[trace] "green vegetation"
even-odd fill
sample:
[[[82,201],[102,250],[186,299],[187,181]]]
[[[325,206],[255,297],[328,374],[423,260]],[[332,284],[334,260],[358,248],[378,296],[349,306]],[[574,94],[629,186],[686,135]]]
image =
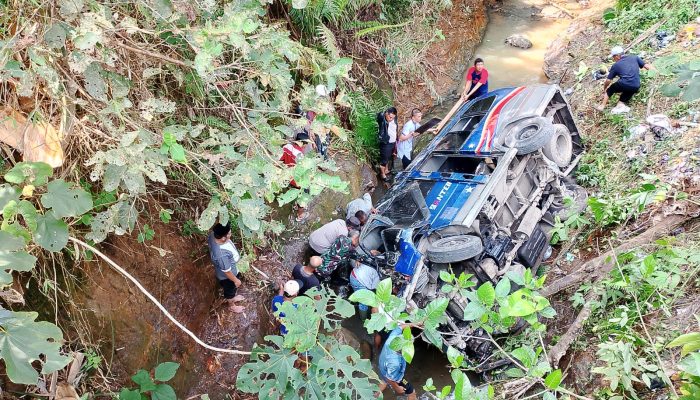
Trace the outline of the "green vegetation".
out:
[[[171,386],[165,383],[171,380],[177,372],[180,364],[173,362],[164,362],[155,367],[152,378],[148,371],[141,369],[136,372],[130,379],[139,386],[135,389],[123,388],[119,393],[118,400],[142,400],[146,399],[159,400],[176,400],[177,398],[175,391]]]
[[[626,39],[631,40],[638,34],[649,28],[658,22],[662,20],[661,29],[666,29],[670,32],[674,32],[697,16],[700,9],[700,4],[695,0],[617,0],[615,8],[604,12],[603,19],[613,33],[624,35],[631,35]]]

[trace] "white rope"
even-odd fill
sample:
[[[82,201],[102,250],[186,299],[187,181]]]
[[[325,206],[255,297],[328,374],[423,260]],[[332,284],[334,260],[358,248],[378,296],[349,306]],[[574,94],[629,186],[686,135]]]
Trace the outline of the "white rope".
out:
[[[88,249],[100,257],[112,267],[129,280],[141,290],[163,313],[172,323],[189,336],[198,344],[210,350],[218,352],[243,355],[250,355],[251,352],[229,349],[220,348],[209,345],[203,341],[173,317],[157,299],[140,284],[141,283],[121,267],[104,254],[92,246],[78,239],[69,236],[70,240]]]

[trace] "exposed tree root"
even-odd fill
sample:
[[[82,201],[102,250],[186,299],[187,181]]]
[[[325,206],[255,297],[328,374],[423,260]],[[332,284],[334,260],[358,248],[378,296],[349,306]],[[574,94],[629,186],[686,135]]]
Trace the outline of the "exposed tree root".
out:
[[[138,280],[104,254],[92,246],[74,237],[69,237],[69,240],[89,250],[99,257],[123,276],[134,284],[173,324],[183,332],[194,340],[196,343],[205,348],[216,352],[243,355],[250,355],[251,351],[243,351],[231,349],[226,349],[213,346],[206,343],[198,337],[175,318]]]
[[[581,283],[585,281],[596,280],[600,277],[605,276],[616,266],[613,258],[614,252],[610,250],[601,255],[584,263],[575,271],[555,281],[543,288],[540,292],[544,297],[549,297],[561,291]],[[628,251],[632,249],[651,242],[666,235],[692,218],[687,216],[677,215],[672,215],[665,218],[639,235],[624,242],[616,248],[616,253]]]

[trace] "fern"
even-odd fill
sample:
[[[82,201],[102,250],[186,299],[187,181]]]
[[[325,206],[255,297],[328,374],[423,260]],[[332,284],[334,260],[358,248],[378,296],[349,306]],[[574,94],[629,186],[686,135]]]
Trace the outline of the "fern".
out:
[[[382,30],[389,29],[399,28],[408,25],[411,21],[409,20],[399,24],[377,24],[358,31],[355,33],[355,37],[358,38],[375,33]]]
[[[378,91],[373,93],[375,98],[371,99],[367,97],[361,92],[353,92],[348,95],[351,106],[350,121],[353,127],[354,137],[362,148],[368,155],[371,160],[376,160],[378,156],[378,126],[376,120],[377,113],[387,108],[390,104],[390,99],[382,92]]]
[[[317,28],[317,34],[322,45],[324,49],[328,55],[335,59],[339,59],[341,56],[340,50],[338,48],[335,36],[331,30],[323,24],[320,24]]]

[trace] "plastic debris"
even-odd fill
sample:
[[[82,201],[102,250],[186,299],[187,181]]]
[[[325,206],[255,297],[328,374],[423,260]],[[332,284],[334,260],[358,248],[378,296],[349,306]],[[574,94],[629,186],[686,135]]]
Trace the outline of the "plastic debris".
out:
[[[630,108],[623,103],[621,102],[612,109],[611,110],[611,114],[615,115],[618,114],[628,113],[630,110]]]
[[[672,130],[672,124],[670,118],[663,114],[656,114],[648,116],[646,120],[649,125],[653,127],[658,127],[664,129],[669,132],[673,131]]]
[[[628,138],[630,140],[637,139],[635,138],[643,137],[650,127],[648,125],[644,124],[640,124],[629,128],[629,130],[630,134]]]
[[[565,96],[569,96],[574,93],[574,88],[572,87],[568,88],[567,88],[564,93]]]
[[[657,48],[664,48],[668,46],[671,42],[675,40],[676,35],[668,32],[664,30],[656,31],[656,35],[649,40],[651,46]]]
[[[568,262],[573,262],[575,259],[576,258],[574,254],[573,253],[567,252],[565,256],[565,260]]]

